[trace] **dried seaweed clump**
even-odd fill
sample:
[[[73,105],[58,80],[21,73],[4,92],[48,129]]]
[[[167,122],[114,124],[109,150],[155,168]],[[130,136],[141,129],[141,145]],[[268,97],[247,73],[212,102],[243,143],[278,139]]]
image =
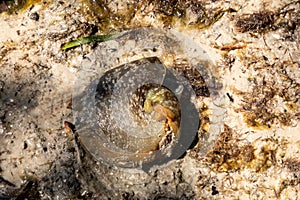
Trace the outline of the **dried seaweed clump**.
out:
[[[290,40],[295,40],[296,35],[295,32],[299,28],[300,22],[300,12],[299,1],[295,1],[287,4],[282,7],[276,11],[263,10],[258,12],[251,13],[242,15],[237,17],[235,23],[237,31],[242,32],[253,32],[260,33],[272,30],[283,29],[287,35],[283,38]]]
[[[255,157],[254,154],[254,147],[250,144],[241,144],[239,145],[237,136],[235,137],[232,129],[225,124],[224,130],[220,135],[214,146],[213,150],[207,155],[207,161],[210,165],[212,164],[214,170],[219,171],[233,171],[245,168]]]
[[[213,170],[218,171],[234,171],[246,169],[257,172],[262,172],[266,170],[270,167],[276,165],[282,161],[278,161],[283,158],[285,153],[284,152],[287,143],[285,140],[281,140],[277,138],[268,138],[262,139],[258,145],[254,143],[245,142],[245,140],[239,140],[239,136],[234,134],[233,130],[225,124],[224,130],[220,135],[214,146],[213,150],[207,155],[206,160],[209,166],[211,166]]]
[[[284,64],[280,67],[270,66],[257,70],[256,74],[249,80],[252,85],[252,89],[248,92],[243,95],[243,99],[242,108],[237,110],[238,112],[240,111],[244,113],[244,119],[248,125],[254,128],[262,129],[266,128],[270,128],[274,125],[279,123],[285,126],[290,126],[296,123],[299,119],[300,93],[300,84],[295,80],[287,75]]]
[[[300,160],[296,158],[288,158],[284,161],[284,165],[289,171],[294,172],[300,173]],[[299,178],[300,180],[300,175]]]
[[[210,3],[212,2],[203,0],[202,1],[192,0],[154,0],[153,3],[155,12],[156,10],[162,17],[163,22],[164,21],[165,25],[172,25],[175,19],[182,19],[183,24],[195,26],[195,28],[200,28],[198,29],[206,28],[218,21],[223,15],[226,10],[218,9],[209,9],[205,6],[212,4]]]
[[[204,79],[198,70],[194,67],[189,65],[187,61],[186,60],[182,60],[178,61],[177,59],[177,63],[175,63],[174,69],[187,80],[192,87],[196,95],[196,96],[200,96],[209,97],[210,95],[209,90],[206,84]]]
[[[243,32],[253,31],[254,32],[262,32],[268,28],[270,28],[274,22],[274,13],[270,11],[261,11],[259,12],[250,14],[246,14],[241,16],[236,20],[236,24],[235,24],[238,31]]]
[[[155,0],[153,2],[157,10],[165,14],[165,15],[172,16],[176,15],[180,17],[185,15],[186,4],[179,0]]]
[[[217,9],[209,9],[205,6],[208,6],[210,2],[205,0],[200,1],[194,0],[156,0],[152,1],[148,0],[133,0],[124,2],[120,1],[109,1],[109,2],[102,0],[89,0],[87,4],[88,8],[91,8],[92,14],[99,23],[100,29],[106,30],[111,28],[118,29],[142,26],[146,26],[153,25],[152,18],[156,21],[155,25],[162,25],[165,27],[172,27],[177,21],[184,25],[190,25],[198,29],[206,28],[213,24],[221,18],[226,11],[219,8]]]
[[[280,184],[279,190],[277,192],[278,195],[282,193],[283,190],[290,186],[294,187],[295,186],[299,186],[300,182],[300,160],[296,158],[288,158],[283,162],[283,166],[287,168],[293,175],[288,178],[282,180]]]
[[[282,29],[284,34],[283,37],[286,40],[295,41],[299,41],[299,37],[300,19],[300,1],[292,3],[291,3],[286,6],[279,12],[278,17],[277,28],[278,28]]]

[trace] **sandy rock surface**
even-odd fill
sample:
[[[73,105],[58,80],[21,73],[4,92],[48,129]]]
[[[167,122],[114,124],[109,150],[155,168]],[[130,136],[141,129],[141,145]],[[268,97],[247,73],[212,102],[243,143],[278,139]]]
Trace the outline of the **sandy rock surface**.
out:
[[[300,180],[300,127],[299,123],[300,103],[300,1],[255,1],[197,1],[166,0],[162,1],[82,1],[73,1],[46,1],[30,2],[28,6],[12,14],[0,13],[0,185],[0,199],[18,198],[39,199],[101,199],[105,198],[120,199],[144,198],[149,199],[172,198],[191,199],[300,199]],[[72,108],[72,95],[75,81],[83,61],[97,46],[96,42],[65,51],[61,51],[61,45],[73,39],[93,35],[133,29],[139,27],[152,27],[177,32],[191,39],[208,54],[213,64],[211,69],[221,85],[220,94],[225,98],[221,105],[223,111],[222,128],[214,145],[205,157],[201,154],[199,144],[189,150],[183,158],[173,162],[164,169],[153,170],[146,175],[130,175],[111,169],[97,169],[97,173],[103,172],[103,190],[95,190],[97,183],[102,177],[94,178],[88,173],[82,173],[82,158],[72,132],[65,129],[64,121],[74,122]],[[207,131],[210,121],[211,112],[200,128]],[[95,162],[87,155],[83,160],[91,166]],[[135,186],[135,182],[144,178],[148,184]],[[132,183],[121,185],[122,177]],[[113,182],[105,186],[105,181],[115,181],[116,187]]]

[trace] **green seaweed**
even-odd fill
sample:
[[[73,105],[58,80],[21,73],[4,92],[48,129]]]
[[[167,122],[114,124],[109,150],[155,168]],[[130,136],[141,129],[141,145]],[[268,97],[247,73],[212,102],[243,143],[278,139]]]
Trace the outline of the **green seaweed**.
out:
[[[88,36],[90,37],[85,37],[74,40],[73,40],[62,45],[61,50],[66,50],[77,47],[81,45],[86,44],[93,42],[103,42],[114,39],[118,37],[119,37],[125,33],[116,33],[114,34],[98,35]]]

